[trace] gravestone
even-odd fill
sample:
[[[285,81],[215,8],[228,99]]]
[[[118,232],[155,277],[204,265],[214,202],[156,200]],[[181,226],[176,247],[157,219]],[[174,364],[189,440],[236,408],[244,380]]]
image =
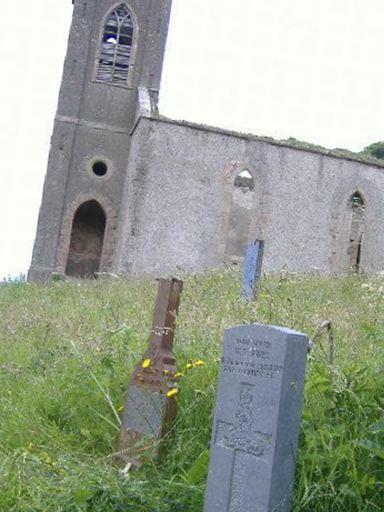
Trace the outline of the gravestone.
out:
[[[176,279],[159,279],[156,303],[154,311],[153,324],[147,350],[132,375],[126,395],[118,444],[117,452],[114,457],[118,465],[123,466],[131,465],[135,468],[141,465],[148,457],[152,457],[158,453],[159,444],[167,432],[176,414],[176,404],[174,396],[170,396],[177,388],[174,377],[176,371],[175,360],[173,354],[173,341],[183,282]]]
[[[288,329],[256,324],[228,329],[225,333],[211,445],[210,465],[205,500],[204,512],[289,512],[294,480],[295,462],[299,432],[306,361],[309,341],[305,335]]]
[[[260,240],[256,240],[247,247],[245,258],[243,275],[242,298],[247,301],[255,300],[257,297],[261,275],[264,250],[264,241]]]

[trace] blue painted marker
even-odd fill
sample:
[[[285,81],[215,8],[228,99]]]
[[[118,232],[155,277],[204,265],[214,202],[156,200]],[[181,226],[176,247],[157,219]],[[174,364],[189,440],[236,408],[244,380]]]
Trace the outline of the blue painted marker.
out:
[[[256,240],[248,246],[246,252],[243,277],[242,298],[247,301],[255,300],[257,297],[261,275],[264,250],[264,241],[260,240]]]

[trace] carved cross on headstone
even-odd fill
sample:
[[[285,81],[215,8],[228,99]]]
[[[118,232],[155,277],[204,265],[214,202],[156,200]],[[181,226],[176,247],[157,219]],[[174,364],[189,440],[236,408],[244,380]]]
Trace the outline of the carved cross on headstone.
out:
[[[260,240],[256,240],[248,246],[245,257],[243,277],[242,298],[247,301],[255,300],[257,297],[261,275],[264,250],[264,241]]]
[[[246,464],[248,458],[248,470],[252,472],[252,460],[257,465],[256,458],[261,458],[267,455],[269,456],[272,449],[272,435],[262,432],[256,428],[255,423],[253,404],[253,396],[255,392],[255,386],[243,382],[241,386],[239,402],[235,417],[234,423],[229,423],[218,420],[217,423],[214,444],[220,446],[230,449],[232,452],[232,457],[233,477],[231,482],[228,509],[229,512],[241,510],[241,497],[246,495],[246,485],[247,480],[239,477],[242,467]]]
[[[288,329],[255,324],[242,326],[226,330],[222,358],[213,428],[209,474],[205,497],[204,512],[289,512],[294,479],[295,461],[299,430],[303,387],[308,346],[308,337]]]
[[[173,345],[176,322],[183,284],[179,279],[158,279],[158,290],[154,312],[152,329],[150,334],[148,348],[132,375],[126,396],[116,458],[117,464],[125,466],[130,463],[134,467],[138,467],[146,458],[157,454],[160,441],[166,434],[176,414],[176,403],[173,396],[168,396],[170,390],[175,388],[174,376],[176,372],[175,361],[173,354]]]
[[[255,428],[255,423],[253,407],[253,395],[255,391],[255,386],[246,383],[242,383],[238,408],[236,412],[234,423],[229,423],[222,421],[218,421],[215,444],[219,444],[233,450],[237,453],[240,452],[247,453],[256,457],[262,457],[266,452],[270,453],[272,435],[260,431]]]

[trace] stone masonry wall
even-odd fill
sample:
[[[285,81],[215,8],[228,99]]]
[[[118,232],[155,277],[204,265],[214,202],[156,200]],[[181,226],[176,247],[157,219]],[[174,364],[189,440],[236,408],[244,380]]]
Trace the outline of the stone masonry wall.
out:
[[[164,274],[182,270],[195,272],[218,267],[231,260],[231,233],[236,223],[247,232],[239,237],[248,239],[263,238],[266,242],[264,270],[317,271],[324,273],[348,271],[350,262],[349,246],[352,215],[350,196],[358,190],[365,201],[365,223],[360,269],[369,272],[384,269],[384,215],[382,206],[384,199],[384,169],[377,165],[336,157],[314,149],[301,149],[248,136],[162,119],[141,118],[134,132],[122,205],[120,227],[114,265],[115,271],[132,274]],[[240,209],[234,186],[235,176],[245,168],[253,175],[255,186],[250,205]]]

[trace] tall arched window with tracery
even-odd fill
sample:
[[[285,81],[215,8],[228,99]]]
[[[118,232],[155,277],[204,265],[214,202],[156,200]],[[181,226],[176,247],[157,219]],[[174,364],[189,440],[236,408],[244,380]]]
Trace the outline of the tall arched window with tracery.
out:
[[[133,41],[134,35],[134,26],[132,13],[125,4],[121,4],[113,9],[107,18],[104,28],[102,37],[100,53],[98,61],[96,77],[97,81],[121,85],[126,85],[127,83],[132,54]]]

